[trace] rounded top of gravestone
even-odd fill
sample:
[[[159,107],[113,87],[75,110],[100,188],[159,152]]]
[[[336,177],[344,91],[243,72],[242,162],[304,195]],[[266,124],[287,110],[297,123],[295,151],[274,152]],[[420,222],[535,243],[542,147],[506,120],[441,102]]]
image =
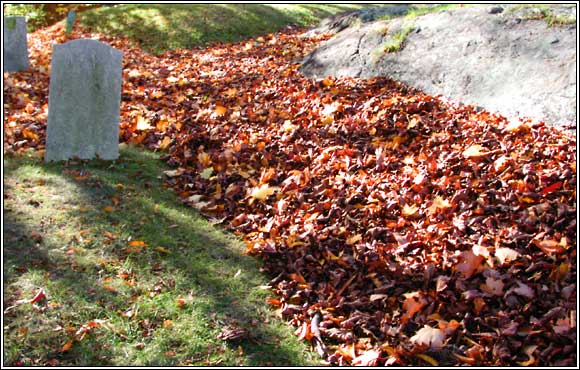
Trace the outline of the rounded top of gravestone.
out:
[[[122,51],[115,48],[107,44],[97,40],[93,39],[75,39],[62,44],[55,44],[54,47],[59,49],[64,48],[75,49],[79,50],[90,49],[97,49],[106,50],[114,54],[122,56]]]

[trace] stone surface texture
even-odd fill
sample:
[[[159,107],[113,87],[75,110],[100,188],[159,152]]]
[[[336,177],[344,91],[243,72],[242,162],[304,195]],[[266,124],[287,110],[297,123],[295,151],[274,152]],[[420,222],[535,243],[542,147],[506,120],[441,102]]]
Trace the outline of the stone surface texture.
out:
[[[27,27],[25,17],[3,17],[3,47],[4,51],[3,66],[3,72],[13,72],[27,70],[29,67],[29,62],[27,42]]]
[[[376,76],[386,76],[420,89],[431,95],[440,95],[463,104],[472,104],[503,115],[510,119],[529,118],[564,127],[575,126],[577,113],[577,25],[548,25],[546,21],[526,14],[535,8],[521,8],[503,4],[504,11],[489,13],[489,5],[459,8],[428,14],[411,19],[399,18],[366,22],[361,15],[358,22],[349,21],[356,26],[343,28],[340,18],[321,24],[322,31],[337,30],[336,35],[303,59],[301,72],[315,79],[330,76],[368,78]],[[387,53],[383,47],[390,37],[406,27],[412,27],[400,51]],[[556,14],[575,15],[576,8],[560,5],[550,5]]]
[[[96,40],[81,39],[54,45],[51,67],[51,77],[49,89],[49,102],[45,162],[57,161],[75,158],[84,159],[100,158],[106,160],[115,160],[119,154],[119,128],[122,75],[122,52]]]

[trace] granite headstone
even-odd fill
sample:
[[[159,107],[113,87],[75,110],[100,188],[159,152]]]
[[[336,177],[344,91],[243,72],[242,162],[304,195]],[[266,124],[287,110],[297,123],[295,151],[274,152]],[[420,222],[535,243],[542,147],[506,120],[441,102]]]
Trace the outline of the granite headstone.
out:
[[[28,70],[29,64],[27,42],[27,27],[25,17],[3,17],[3,45],[4,51],[3,68],[3,72]]]
[[[97,40],[79,39],[62,44],[54,44],[51,67],[45,161],[57,161],[75,158],[86,159],[100,158],[106,160],[118,159],[119,152],[119,128],[122,75],[122,52]]]

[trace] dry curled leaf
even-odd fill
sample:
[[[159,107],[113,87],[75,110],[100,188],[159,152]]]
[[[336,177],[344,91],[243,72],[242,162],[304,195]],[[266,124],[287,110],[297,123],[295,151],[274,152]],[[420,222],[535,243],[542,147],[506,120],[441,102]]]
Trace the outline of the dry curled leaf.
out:
[[[431,348],[438,349],[442,347],[446,338],[444,331],[439,329],[434,328],[426,324],[423,328],[419,329],[415,335],[410,338],[411,342],[421,345],[425,345]]]

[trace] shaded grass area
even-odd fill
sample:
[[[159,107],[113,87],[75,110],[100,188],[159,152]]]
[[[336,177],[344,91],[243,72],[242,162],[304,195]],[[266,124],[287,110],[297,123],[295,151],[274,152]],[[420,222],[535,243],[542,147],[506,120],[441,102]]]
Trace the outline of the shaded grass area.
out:
[[[155,53],[161,53],[167,50],[207,45],[214,42],[236,42],[247,38],[278,31],[290,24],[305,26],[313,25],[329,15],[370,6],[373,4],[125,4],[112,7],[102,7],[79,14],[79,22],[92,30],[115,36],[127,36],[137,41],[144,50]]]
[[[45,164],[37,157],[4,157],[4,236],[3,240],[4,304],[4,318],[4,365],[125,366],[231,365],[236,366],[300,366],[317,364],[316,358],[292,333],[292,329],[279,321],[266,302],[268,291],[260,288],[269,278],[260,273],[257,260],[243,254],[240,241],[205,221],[193,210],[178,203],[174,194],[162,185],[162,171],[167,169],[157,154],[129,147],[122,150],[120,159],[114,162],[96,161],[61,164]],[[217,338],[224,328],[243,330],[248,334],[239,339],[226,341]],[[32,298],[42,287],[47,297],[35,304],[16,302]]]

